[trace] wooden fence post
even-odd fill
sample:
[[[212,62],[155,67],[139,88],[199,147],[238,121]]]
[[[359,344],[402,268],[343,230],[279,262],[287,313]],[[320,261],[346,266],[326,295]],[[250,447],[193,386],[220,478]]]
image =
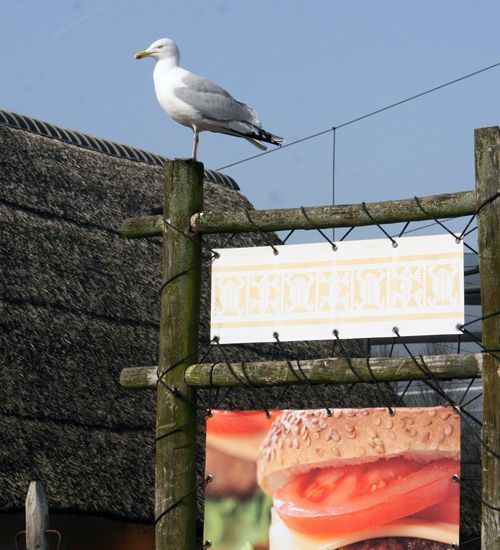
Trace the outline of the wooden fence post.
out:
[[[190,233],[189,221],[191,216],[202,209],[204,164],[191,160],[176,159],[166,161],[164,185],[164,214],[162,274],[159,367],[159,382],[157,388],[155,506],[156,530],[156,550],[173,549],[194,550],[196,546],[196,472],[195,437],[196,431],[195,393],[184,381],[184,372],[189,365],[197,362],[198,332],[200,303],[201,267],[201,250],[199,238]]]
[[[484,319],[482,325],[482,342],[485,348],[495,350],[494,354],[485,353],[483,367],[483,423],[482,438],[486,445],[497,453],[496,458],[487,448],[483,449],[482,466],[483,485],[482,528],[482,550],[500,549],[500,514],[497,510],[500,506],[500,461],[497,456],[500,451],[500,362],[497,358],[500,354],[500,289],[500,197],[496,196],[500,191],[500,127],[492,127],[475,130],[475,156],[476,174],[478,238],[482,312],[483,316],[492,315]]]
[[[31,481],[29,487],[25,503],[26,533],[26,546],[27,550],[48,550],[48,538],[46,532],[49,527],[49,511],[47,502],[41,481]]]

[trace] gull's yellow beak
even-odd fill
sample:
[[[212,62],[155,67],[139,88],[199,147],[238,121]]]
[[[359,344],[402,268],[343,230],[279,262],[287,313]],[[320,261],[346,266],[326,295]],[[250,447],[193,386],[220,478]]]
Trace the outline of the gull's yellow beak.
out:
[[[145,51],[140,51],[135,54],[134,58],[138,60],[148,56],[151,56],[151,52]]]

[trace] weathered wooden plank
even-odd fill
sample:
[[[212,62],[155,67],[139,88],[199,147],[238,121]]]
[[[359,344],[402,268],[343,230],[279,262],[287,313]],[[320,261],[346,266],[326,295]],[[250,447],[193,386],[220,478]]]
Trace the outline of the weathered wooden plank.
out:
[[[162,381],[157,387],[155,510],[156,523],[155,542],[157,550],[163,550],[175,548],[191,550],[196,549],[196,494],[193,490],[196,483],[195,422],[196,416],[195,393],[187,384],[184,378],[184,371],[197,357],[201,278],[201,252],[200,241],[196,238],[190,239],[180,232],[165,227],[163,231],[163,249],[162,274],[164,282],[171,281],[163,285],[161,301],[159,371]],[[190,160],[176,159],[165,163],[164,202],[164,216],[171,224],[186,234],[189,230],[189,221],[191,214],[202,209],[203,193],[203,164]],[[171,370],[167,368],[186,357],[190,357]],[[165,438],[164,434],[174,428],[181,428]]]
[[[373,225],[374,223],[361,204],[351,205],[331,205],[306,208],[306,218],[300,208],[293,209],[249,210],[250,219],[245,211],[215,212],[199,212],[193,215],[191,221],[191,229],[199,233],[250,232],[256,231],[256,225],[263,231],[276,231],[280,230],[345,227]],[[420,221],[438,218],[458,217],[473,214],[475,210],[475,191],[468,191],[449,194],[444,194],[418,198],[424,213],[413,198],[401,200],[367,203],[366,208],[372,217],[379,223],[395,223],[409,221]],[[128,238],[160,236],[164,227],[161,215],[126,219],[122,225],[121,234]]]
[[[478,239],[482,312],[484,316],[500,311],[500,197],[490,200],[500,192],[500,127],[493,127],[475,130],[475,164],[476,172]],[[482,531],[481,545],[484,550],[496,549],[500,548],[500,469],[500,451],[500,363],[498,359],[500,346],[500,314],[484,318],[482,325],[482,342],[486,349],[496,349],[495,354],[485,354],[483,380],[483,421],[482,438],[486,445],[496,453],[496,457],[487,448],[483,447],[482,476],[483,482]]]
[[[152,216],[148,216],[129,218],[124,221],[120,229],[121,235],[129,239],[156,236],[161,236],[163,232],[164,226],[163,217],[159,215],[154,215]]]
[[[300,362],[300,370],[296,361],[281,361],[238,363],[230,364],[236,378],[225,363],[211,364],[193,364],[185,370],[185,380],[189,386],[198,388],[219,387],[244,386],[249,384],[248,379],[253,384],[260,386],[316,383],[317,384],[347,384],[359,381],[358,375],[364,382],[373,383],[375,377],[378,381],[391,382],[423,379],[425,376],[410,357],[376,357],[370,359],[369,368],[366,358],[352,358],[349,363],[343,356],[323,359],[304,360]],[[425,363],[436,378],[441,380],[474,378],[481,376],[483,359],[482,354],[451,354],[449,355],[423,356]],[[127,389],[152,389],[156,387],[156,367],[136,367],[122,370],[120,382]]]
[[[157,366],[143,366],[141,367],[128,367],[121,370],[120,377],[120,383],[123,388],[130,390],[151,389],[155,389],[158,381]]]
[[[475,213],[475,193],[471,191],[458,193],[437,195],[419,198],[420,204],[427,213],[422,211],[414,199],[399,200],[367,203],[366,207],[370,216],[366,212],[362,204],[310,207],[306,209],[307,219],[300,208],[250,211],[251,221],[245,211],[221,212],[201,212],[193,216],[191,222],[192,229],[200,233],[249,232],[256,231],[256,225],[263,231],[272,231],[298,229],[329,228],[374,225],[373,219],[382,224],[410,221],[418,221],[439,218],[458,217]]]
[[[48,505],[41,481],[31,481],[29,487],[25,503],[26,531],[26,546],[27,550],[49,550],[48,536],[46,532],[49,527],[49,510]]]

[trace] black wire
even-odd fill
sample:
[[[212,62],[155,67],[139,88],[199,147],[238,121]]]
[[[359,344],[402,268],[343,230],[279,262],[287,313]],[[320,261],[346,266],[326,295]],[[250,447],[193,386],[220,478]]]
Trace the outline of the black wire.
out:
[[[207,416],[211,416],[212,415],[213,405],[212,393],[213,383],[213,371],[218,362],[216,361],[211,365],[209,373],[209,378],[208,399]],[[216,402],[219,395],[219,388],[216,388]]]
[[[336,167],[336,129],[334,126],[332,129],[332,205],[335,205],[336,196],[335,195],[335,189]],[[335,241],[335,228],[332,228],[332,240]]]
[[[219,401],[214,404],[214,408],[217,409],[219,408],[224,401],[234,389],[234,386],[232,386],[228,388],[225,394],[225,395],[222,396]]]
[[[344,402],[346,398],[352,390],[356,385],[357,383],[355,382],[351,384],[346,391],[342,396],[336,408],[340,408],[340,409],[344,408]]]
[[[329,133],[333,131],[333,128],[328,128],[328,129],[318,132],[288,143],[284,144],[278,148],[265,151],[261,153],[256,154],[238,161],[216,168],[216,171],[220,171],[243,163],[269,154],[279,150],[285,149],[292,146],[309,140]]]
[[[296,351],[296,359],[298,366],[299,371],[302,376],[302,379],[297,373],[293,367],[291,361],[285,358],[285,360],[288,369],[298,381],[302,381],[302,380],[306,381],[309,385],[313,385],[312,383],[302,369],[299,360],[299,353],[297,348]],[[277,346],[279,346],[282,353],[286,353],[279,338],[279,334],[274,331],[273,336],[275,339]]]
[[[352,227],[348,230],[347,231],[340,240],[341,241],[343,241],[355,228],[355,226]]]
[[[273,253],[274,255],[278,255],[279,253],[278,249],[273,245],[275,244],[270,243],[268,237],[265,232],[261,230],[259,226],[255,223],[253,219],[250,217],[249,210],[244,210],[246,216],[248,220],[256,229],[260,235],[264,237],[268,242],[268,246],[272,247]]]
[[[243,385],[247,385],[244,380],[243,380],[237,375],[228,359],[223,347],[220,345],[218,339],[217,339],[215,343],[224,363],[225,363],[233,377],[240,383]]]
[[[464,238],[478,229],[478,226],[475,226],[475,227],[471,229],[464,234]]]
[[[203,354],[201,358],[198,362],[201,363],[203,363],[208,357],[212,351],[213,350],[213,346],[210,346],[207,351]]]
[[[164,380],[160,379],[157,380],[157,385],[160,384],[166,389],[175,397],[180,397],[181,395],[180,391],[175,387],[168,385]]]
[[[475,380],[475,378],[471,378],[471,379],[464,393],[459,402],[459,406],[461,406],[465,399]]]
[[[475,214],[473,215],[472,215],[468,222],[465,226],[462,232],[458,238],[461,240],[465,237],[467,230],[475,218],[476,214]]]
[[[332,342],[331,357],[334,357],[335,353],[336,346],[337,344],[337,340],[334,339]]]
[[[163,379],[165,375],[191,357],[207,347],[209,347],[208,351],[203,356],[202,361],[206,359],[211,350],[211,345],[216,340],[211,340],[209,343],[202,346],[198,346],[198,348],[181,359],[168,367],[160,374],[158,368],[156,372],[157,379],[156,383],[161,385],[169,391],[176,397],[180,397],[180,393],[178,389],[167,384]],[[212,247],[203,241],[201,237],[199,240],[200,245],[210,250],[211,256],[205,258],[199,262],[188,267],[163,282],[160,288],[160,295],[166,286],[193,269],[200,267],[205,263],[219,257],[219,253],[215,251]],[[196,240],[196,236],[192,235],[189,235],[168,221],[164,219],[165,224],[185,237],[190,240]],[[233,233],[225,242],[221,248],[225,248],[237,233]]]
[[[401,238],[410,224],[412,222],[408,221],[407,221],[404,226],[400,233],[399,232],[398,238]]]
[[[478,399],[483,396],[482,392],[476,396],[469,400],[469,401],[462,405],[462,408],[464,408],[468,406],[474,401]]]
[[[215,170],[220,171],[269,154],[273,153],[314,138],[321,136],[370,117],[398,106],[416,99],[479,74],[500,66],[500,62],[488,66],[429,89],[368,113],[364,115],[356,117],[346,122],[336,126],[333,126],[325,130],[315,133],[285,144],[278,148],[259,153],[232,163],[220,167]]]
[[[274,359],[276,349],[279,345],[281,352],[284,353],[283,347],[279,338],[279,334],[275,331],[272,336],[275,338],[275,342],[273,344],[273,350],[272,355]],[[272,407],[274,409],[276,409],[288,390],[290,385],[286,385],[280,392]],[[300,381],[301,379],[294,369],[289,360],[285,359],[288,369],[292,372],[296,379]],[[299,369],[305,380],[311,385],[313,384],[307,379],[299,364]]]
[[[224,242],[221,247],[220,245],[218,248],[220,249],[224,249],[229,245],[232,240],[237,234],[238,233],[232,233]],[[216,253],[215,249],[214,251],[214,255]]]
[[[439,383],[427,366],[424,361],[422,355],[419,356],[422,362],[421,366],[403,339],[401,343],[412,360],[417,367],[427,378],[422,381],[450,404],[456,408],[456,404],[446,393],[441,387]],[[393,327],[393,331],[400,340],[402,338],[397,327]],[[429,380],[430,378],[436,385],[435,387]],[[481,423],[474,418],[474,421]]]
[[[464,241],[463,242],[463,238],[459,237],[446,226],[438,219],[434,217],[429,215],[428,213],[421,204],[417,196],[415,196],[414,199],[417,205],[422,212],[426,215],[432,218],[434,222],[438,224],[454,238],[458,244],[461,240],[464,246],[474,253],[476,255],[478,255],[478,252]]]
[[[370,361],[370,356],[367,356],[366,359],[367,367],[370,374],[375,383],[378,390],[381,396],[384,396],[383,391],[380,387],[379,385],[379,381],[376,377],[371,368]],[[394,416],[394,411],[392,405],[387,406],[390,416]],[[388,387],[391,392],[393,391],[389,384],[386,382],[386,386]]]
[[[494,194],[483,201],[477,209],[476,211],[476,215],[481,211],[483,207],[492,202],[497,198],[500,196],[500,191],[499,191]]]
[[[301,205],[300,208],[302,214],[307,221],[311,227],[313,229],[314,229],[320,233],[324,239],[328,241],[332,247],[333,250],[336,251],[338,247],[337,246],[318,226],[316,226],[307,214],[305,208]]]
[[[403,392],[402,393],[399,397],[397,402],[396,403],[395,407],[397,408],[403,401],[405,395],[413,382],[413,380],[410,380],[407,384]]]
[[[160,290],[160,294],[162,293],[165,287],[183,275],[194,269],[198,268],[211,261],[215,258],[219,257],[219,253],[214,253],[214,255],[203,259],[199,262],[190,266],[179,272],[162,283]]]
[[[438,219],[433,216],[432,216],[425,210],[417,196],[414,196],[414,199],[419,209],[427,216],[434,220],[434,222],[438,224],[454,238],[457,243],[460,242],[461,239]]]
[[[500,351],[500,348],[495,348],[489,349],[484,346],[479,338],[473,333],[464,328],[464,325],[459,325],[457,328],[463,333],[468,335],[481,349],[481,353],[486,353],[498,360],[500,360],[500,356],[499,356],[494,352]],[[475,319],[474,323],[478,321]]]
[[[219,350],[228,369],[236,380],[237,380],[243,385],[250,389],[254,390],[258,387],[251,381],[246,371],[245,365],[246,364],[242,363],[242,369],[244,374],[245,380],[243,380],[237,375],[224,350],[223,345],[222,347],[218,341],[216,342],[218,350]],[[268,418],[272,415],[267,407],[259,407],[257,403],[256,394],[253,390],[252,394],[254,405],[256,409],[262,408]]]
[[[214,342],[216,342],[215,338],[204,344],[203,344],[185,356],[168,367],[159,375],[159,366],[157,372],[157,383],[160,383],[166,374],[167,374],[191,357],[197,354],[202,350],[208,347],[213,345]]]
[[[370,219],[384,234],[391,242],[394,248],[398,246],[398,244],[395,239],[391,236],[389,234],[374,218],[367,209],[365,201],[364,203],[363,201],[361,205],[364,211]]]
[[[491,509],[497,512],[500,512],[500,507],[495,506],[487,502],[487,501],[482,498],[481,500],[482,504]]]
[[[475,317],[474,321],[470,321],[461,325],[460,324],[461,328],[463,328],[467,326],[475,323],[480,320],[482,321],[498,315],[500,315],[500,310],[498,310],[487,314],[485,314],[479,317]]]
[[[296,229],[291,229],[293,230],[290,230],[286,237],[283,239],[281,244],[285,244],[290,237],[294,234],[295,230]]]
[[[162,294],[165,287],[183,275],[194,269],[200,267],[205,263],[215,258],[219,257],[219,253],[214,250],[202,240],[193,235],[189,235],[165,219],[163,219],[165,224],[185,237],[190,240],[195,240],[200,243],[201,246],[209,249],[212,256],[205,258],[199,262],[190,266],[169,278],[163,282],[160,288],[160,294]],[[174,395],[174,397],[180,397],[181,395],[178,389],[166,383],[163,379],[165,375],[194,355],[198,354],[203,349],[212,344],[212,339],[209,343],[202,346],[198,346],[195,350],[164,370],[160,375],[159,370],[159,365],[156,371],[156,385],[160,384]],[[205,359],[207,354],[203,355]]]
[[[347,362],[348,366],[351,371],[361,383],[364,383],[365,381],[354,368],[351,362],[351,358],[347,352],[344,348],[343,344],[339,337],[339,334],[337,329],[333,329],[333,333],[338,343],[341,354],[343,355]]]
[[[155,518],[155,524],[159,522],[163,517],[180,504],[189,496],[198,490],[202,486],[204,486],[212,480],[212,475],[207,475],[204,480],[195,485],[191,490],[179,499],[169,506]]]
[[[396,338],[393,338],[392,341],[389,354],[389,357],[392,357],[393,354],[396,341]]]
[[[432,221],[434,222],[424,225],[405,231],[406,234],[413,233],[433,226],[437,224],[437,222],[436,221]],[[450,221],[454,219],[455,218],[447,218],[443,221]],[[395,236],[397,235],[392,235]]]
[[[202,247],[208,250],[217,257],[218,253],[209,245],[199,238],[197,234],[193,234],[191,235],[187,233],[173,224],[167,219],[163,218],[164,223],[170,228],[182,235],[187,239],[193,241],[199,242]]]
[[[203,259],[199,262],[188,267],[163,282],[160,288],[160,295],[166,286],[185,274],[192,270],[202,266],[206,263],[215,259],[221,255],[217,252],[200,237],[199,240],[200,245],[210,251],[211,256]],[[168,221],[164,220],[165,224],[182,235],[189,240],[195,240],[197,235],[189,235]],[[233,233],[225,242],[221,248],[226,248],[227,246],[237,233]]]
[[[174,428],[171,430],[165,433],[155,437],[155,442],[157,442],[165,438],[175,434],[181,431],[185,428],[195,423],[196,421],[197,420],[193,420],[179,427]]]
[[[433,379],[437,383],[437,387],[433,386],[427,378],[422,381],[451,405],[454,411],[455,411],[466,420],[472,421],[478,425],[482,426],[481,422],[471,414],[464,409],[460,409],[457,405],[440,386],[438,382],[434,377],[426,365],[422,355],[420,353],[420,358],[422,362],[422,367],[418,362],[403,340],[402,344],[417,367],[427,376]],[[470,430],[473,435],[489,453],[493,455],[495,458],[500,459],[500,454],[494,450],[477,434],[475,430]],[[397,336],[401,337],[396,327],[393,330]]]
[[[299,351],[296,347],[296,358],[297,366],[301,376],[299,376],[293,367],[291,361],[285,357],[285,360],[287,367],[298,381],[303,381],[307,382],[310,387],[315,386],[303,370],[300,362]],[[275,338],[276,342],[283,354],[285,354],[285,350],[279,338],[279,334],[275,331],[272,336]],[[332,414],[328,406],[324,406],[328,416]],[[283,392],[279,399],[283,398],[284,392]]]
[[[272,409],[277,409],[279,404],[282,400],[288,390],[291,386],[289,385],[285,385],[281,390],[277,398],[273,404],[271,408]]]

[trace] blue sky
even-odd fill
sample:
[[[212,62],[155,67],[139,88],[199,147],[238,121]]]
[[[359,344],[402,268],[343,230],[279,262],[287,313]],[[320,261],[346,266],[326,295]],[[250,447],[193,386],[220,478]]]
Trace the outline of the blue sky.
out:
[[[498,33],[500,2],[452,0],[414,2],[313,0],[193,1],[124,0],[94,1],[18,0],[3,3],[0,25],[1,64],[0,107],[67,127],[150,150],[169,157],[187,156],[191,153],[192,132],[170,120],[155,101],[152,80],[153,60],[134,61],[133,53],[166,35],[179,43],[182,65],[221,84],[237,98],[257,109],[265,128],[291,141],[322,130],[500,60]],[[482,75],[337,131],[336,200],[340,203],[380,200],[470,189],[474,186],[473,129],[500,124],[500,67]],[[331,200],[332,162],[332,138],[330,134],[228,169],[257,209],[328,204]],[[244,140],[204,132],[201,136],[199,156],[208,168],[216,168],[259,152]]]

